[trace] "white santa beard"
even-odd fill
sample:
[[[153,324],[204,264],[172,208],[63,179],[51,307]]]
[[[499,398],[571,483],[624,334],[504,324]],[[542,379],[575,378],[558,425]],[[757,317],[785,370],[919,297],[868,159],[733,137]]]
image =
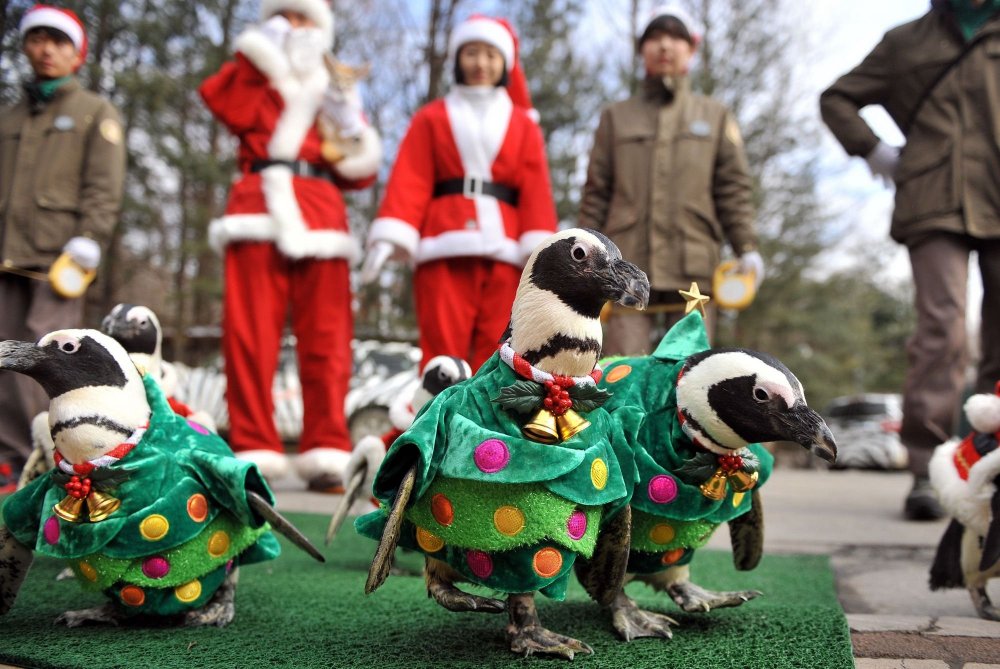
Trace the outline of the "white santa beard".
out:
[[[285,51],[291,70],[297,75],[301,77],[308,75],[323,65],[323,56],[325,49],[325,45],[322,31],[317,28],[295,28],[289,33],[285,46]]]

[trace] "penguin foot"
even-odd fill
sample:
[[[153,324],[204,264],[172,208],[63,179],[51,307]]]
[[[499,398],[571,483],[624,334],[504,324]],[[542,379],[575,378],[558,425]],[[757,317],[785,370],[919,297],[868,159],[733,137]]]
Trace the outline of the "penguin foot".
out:
[[[993,604],[988,595],[985,587],[977,587],[968,589],[977,613],[979,617],[988,620],[1000,621],[1000,608]]]
[[[238,568],[232,571],[207,604],[201,608],[187,612],[184,616],[182,626],[191,627],[201,627],[205,626],[226,627],[235,617],[235,606],[234,602],[236,587],[238,580]]]
[[[54,624],[63,624],[70,628],[77,627],[89,622],[107,624],[111,624],[117,626],[124,617],[114,607],[110,602],[101,606],[93,608],[73,611],[67,611],[61,614],[54,620]]]
[[[453,612],[470,612],[501,613],[507,608],[504,601],[466,593],[449,582],[438,580],[428,582],[428,596],[432,598],[443,607]]]
[[[761,591],[753,590],[718,592],[710,591],[688,581],[682,581],[668,586],[667,590],[674,602],[688,613],[707,612],[713,609],[738,606],[761,595]]]
[[[671,639],[672,635],[671,624],[678,625],[677,621],[665,615],[641,609],[623,592],[619,592],[611,606],[612,620],[612,625],[620,637],[627,642],[637,638],[645,638],[649,637]]]
[[[507,605],[510,622],[506,628],[506,635],[512,652],[525,656],[537,654],[558,656],[570,660],[574,659],[576,654],[593,654],[592,648],[585,643],[567,636],[553,632],[540,625],[532,594],[509,595]]]

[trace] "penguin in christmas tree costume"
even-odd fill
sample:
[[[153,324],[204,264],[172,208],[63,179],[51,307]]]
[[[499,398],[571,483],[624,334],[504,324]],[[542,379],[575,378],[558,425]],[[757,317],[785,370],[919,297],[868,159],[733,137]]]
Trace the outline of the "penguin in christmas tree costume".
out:
[[[596,596],[611,602],[624,575],[628,552],[629,514],[627,504],[636,474],[626,436],[601,406],[607,395],[596,388],[602,335],[599,313],[608,300],[641,310],[648,302],[649,284],[644,272],[625,260],[611,240],[594,231],[571,228],[548,237],[531,254],[521,278],[502,346],[471,379],[442,391],[417,416],[409,430],[397,438],[376,475],[373,491],[384,507],[355,521],[360,534],[380,540],[365,588],[369,594],[386,580],[396,543],[426,554],[425,575],[429,596],[451,611],[508,612],[507,635],[511,651],[521,654],[551,654],[572,659],[575,654],[593,652],[586,644],[542,627],[533,600],[536,591],[559,601],[564,598],[572,565],[579,555],[591,558]],[[507,595],[506,601],[463,592],[455,585],[464,580]]]
[[[758,564],[763,548],[763,518],[759,490],[770,474],[774,460],[759,442],[793,441],[831,462],[837,454],[833,436],[821,416],[807,406],[800,381],[781,363],[767,354],[741,349],[710,349],[703,317],[694,309],[668,332],[651,356],[608,360],[600,387],[612,393],[606,407],[627,432],[639,435],[632,442],[638,475],[631,499],[631,550],[626,581],[639,580],[659,591],[666,591],[686,613],[739,605],[761,594],[757,591],[711,592],[689,581],[689,565],[697,548],[705,544],[717,526],[728,521],[737,569],[750,570]],[[670,617],[640,609],[621,589],[610,606],[614,628],[625,641],[640,637],[671,637]],[[587,561],[579,561],[576,569],[587,591],[592,590]],[[691,291],[683,291],[691,309],[705,299],[693,285]]]
[[[322,562],[322,556],[273,508],[274,498],[254,464],[236,459],[221,438],[173,413],[155,380],[141,376],[120,343],[95,330],[60,330],[44,336],[36,343],[0,341],[0,369],[27,374],[39,382],[50,398],[49,423],[56,451],[56,467],[6,499],[0,512],[0,616],[12,607],[35,552],[67,560],[84,588],[102,592],[111,600],[102,607],[63,613],[58,620],[72,627],[88,621],[115,622],[138,615],[177,616],[180,624],[225,626],[233,619],[237,566],[275,558],[280,550],[269,524]]]
[[[942,505],[953,517],[939,544],[930,573],[930,589],[966,587],[977,613],[983,619],[1000,620],[1000,608],[991,602],[986,589],[987,581],[1000,575],[1000,442],[1000,383],[995,394],[978,394],[970,396],[963,407],[973,431],[963,439],[952,439],[937,447],[929,465],[930,478]]]

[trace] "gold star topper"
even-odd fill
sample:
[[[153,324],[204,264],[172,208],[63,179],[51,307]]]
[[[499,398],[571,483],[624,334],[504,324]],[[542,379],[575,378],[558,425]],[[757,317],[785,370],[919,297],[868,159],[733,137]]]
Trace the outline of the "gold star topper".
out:
[[[697,282],[692,282],[690,288],[686,291],[681,289],[679,292],[686,302],[684,311],[685,315],[691,313],[694,309],[698,309],[704,318],[705,314],[705,305],[710,301],[710,297],[701,293],[698,286]]]

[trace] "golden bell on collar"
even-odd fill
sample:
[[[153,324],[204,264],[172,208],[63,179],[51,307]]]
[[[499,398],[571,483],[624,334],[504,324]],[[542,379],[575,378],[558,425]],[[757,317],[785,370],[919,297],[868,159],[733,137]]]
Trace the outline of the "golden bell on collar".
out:
[[[95,490],[89,493],[87,497],[87,504],[89,512],[88,517],[91,522],[100,522],[116,511],[121,505],[121,501],[113,496]]]
[[[750,473],[740,470],[728,474],[728,480],[730,484],[736,492],[745,492],[755,487],[758,481],[759,475],[757,471]]]
[[[581,416],[572,409],[568,409],[565,413],[556,417],[556,426],[561,441],[566,441],[591,425],[589,421]]]
[[[560,441],[560,433],[557,424],[557,417],[547,410],[543,408],[538,411],[530,421],[523,426],[521,430],[523,435],[530,440],[545,444],[554,444]]]
[[[700,490],[705,497],[714,501],[722,500],[726,496],[727,480],[727,476],[720,467],[713,474],[710,478],[700,485]]]
[[[83,498],[77,498],[71,495],[68,495],[53,506],[53,512],[60,518],[68,522],[81,522],[82,511],[84,502]]]

